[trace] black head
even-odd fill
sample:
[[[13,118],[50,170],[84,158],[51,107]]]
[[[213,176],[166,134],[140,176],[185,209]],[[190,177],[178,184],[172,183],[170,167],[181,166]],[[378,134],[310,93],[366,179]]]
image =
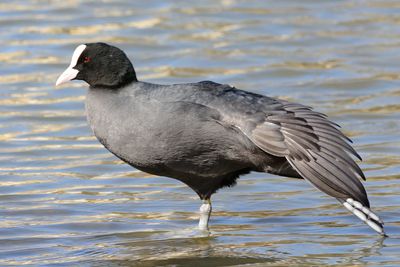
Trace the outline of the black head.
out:
[[[61,74],[56,83],[58,85],[73,80],[84,80],[92,87],[118,88],[130,83],[137,81],[136,74],[131,62],[123,51],[116,47],[103,43],[88,43],[77,47],[74,52],[72,57],[70,66]]]

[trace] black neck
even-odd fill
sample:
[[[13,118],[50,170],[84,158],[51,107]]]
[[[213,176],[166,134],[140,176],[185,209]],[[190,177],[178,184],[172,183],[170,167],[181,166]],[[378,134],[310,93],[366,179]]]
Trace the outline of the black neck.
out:
[[[134,70],[133,68],[128,71],[121,73],[110,73],[106,74],[102,77],[93,81],[87,81],[92,88],[102,88],[117,89],[138,81]]]

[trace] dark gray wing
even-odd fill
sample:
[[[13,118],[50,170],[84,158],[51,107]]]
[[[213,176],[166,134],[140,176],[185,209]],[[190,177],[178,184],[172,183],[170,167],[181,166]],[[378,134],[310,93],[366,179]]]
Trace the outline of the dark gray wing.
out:
[[[361,159],[357,153],[349,144],[350,140],[337,128],[337,125],[327,119],[325,115],[314,111],[309,107],[294,103],[284,101],[280,101],[281,105],[275,114],[272,112],[265,117],[265,121],[257,125],[250,131],[249,135],[256,145],[265,151],[277,156],[284,156],[292,166],[298,172],[320,190],[331,196],[344,200],[351,197],[369,207],[367,195],[364,188],[359,179],[359,178],[366,179],[359,166],[354,161],[350,155],[351,154]]]
[[[286,112],[267,116],[264,122],[256,126],[251,132],[251,137],[258,146],[268,152],[285,157],[295,170],[304,178],[309,181],[316,187],[327,194],[336,198],[351,212],[380,234],[386,236],[383,227],[383,222],[376,214],[371,211],[366,191],[358,178],[366,179],[362,171],[354,161],[349,154],[353,155],[361,159],[354,149],[349,144],[350,140],[338,130],[337,125],[327,119],[325,115],[311,110],[311,108],[299,104],[282,101],[281,109]],[[269,137],[276,138],[271,141],[267,141]]]

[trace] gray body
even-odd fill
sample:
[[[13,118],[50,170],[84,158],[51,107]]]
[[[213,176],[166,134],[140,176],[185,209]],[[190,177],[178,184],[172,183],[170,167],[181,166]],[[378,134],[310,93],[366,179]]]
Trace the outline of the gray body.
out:
[[[220,187],[233,185],[238,176],[253,171],[258,171],[298,178],[302,178],[302,173],[308,173],[307,179],[322,191],[339,199],[353,198],[368,205],[366,193],[357,176],[361,171],[353,166],[357,166],[345,151],[347,144],[341,136],[337,137],[338,130],[324,116],[304,106],[236,89],[229,86],[206,81],[192,84],[164,85],[135,82],[117,90],[96,88],[89,89],[86,101],[86,108],[89,123],[95,135],[106,148],[118,157],[136,168],[149,173],[175,178],[190,186],[203,199],[209,198]],[[333,159],[331,164],[323,159],[317,162],[319,154],[326,156],[322,150],[324,146],[323,140],[324,128],[331,130],[332,139],[337,145],[330,145],[330,149],[339,154],[344,160],[354,163],[341,170],[343,162]],[[312,166],[325,163],[325,168],[315,171],[302,167],[305,163]],[[316,125],[321,125],[321,134],[317,130]]]

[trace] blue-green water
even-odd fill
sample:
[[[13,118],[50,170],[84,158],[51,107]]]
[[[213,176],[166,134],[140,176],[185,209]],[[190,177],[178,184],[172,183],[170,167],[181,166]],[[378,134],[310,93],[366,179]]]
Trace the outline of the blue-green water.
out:
[[[85,266],[313,266],[329,265],[348,266],[400,266],[400,4],[395,1],[160,1],[54,1],[30,0],[0,2],[0,265]],[[175,180],[144,174],[122,163],[108,152],[96,141],[87,125],[84,112],[85,83],[76,82],[55,89],[55,80],[68,64],[74,48],[83,42],[107,41],[124,49],[134,63],[139,79],[159,83],[173,83],[206,80],[232,84],[237,87],[310,105],[327,114],[354,140],[354,145],[364,159],[361,166],[369,179],[365,183],[374,210],[384,219],[389,238],[383,240],[331,198],[317,191],[304,181],[254,173],[241,178],[235,188],[221,190],[213,198],[213,214],[211,220],[211,236],[205,237],[195,232],[200,202],[191,190]]]

